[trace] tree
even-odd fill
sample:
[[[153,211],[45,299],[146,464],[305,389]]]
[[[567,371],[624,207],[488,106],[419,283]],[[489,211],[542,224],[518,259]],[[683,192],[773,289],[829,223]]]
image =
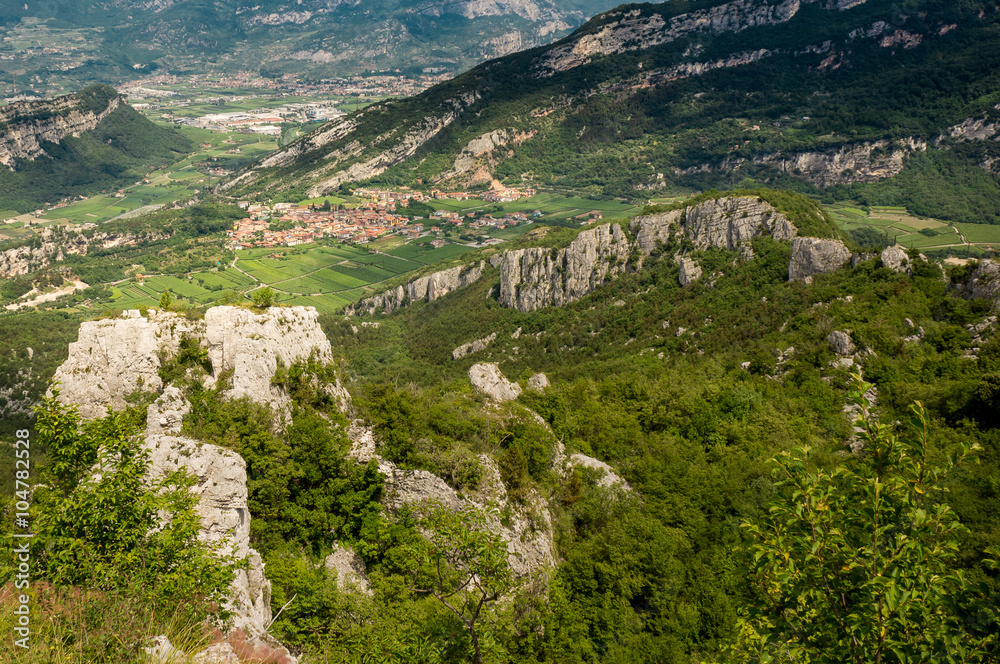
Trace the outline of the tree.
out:
[[[36,443],[47,450],[50,461],[43,471],[34,498],[35,524],[34,559],[42,576],[56,585],[135,592],[155,602],[171,602],[196,598],[218,602],[233,577],[234,565],[213,546],[199,541],[200,518],[195,509],[198,497],[189,491],[195,481],[191,474],[180,470],[153,481],[148,476],[149,456],[137,437],[141,420],[135,413],[108,413],[107,417],[82,424],[76,409],[59,403],[56,389],[36,409]]]
[[[272,306],[274,299],[274,291],[266,286],[254,292],[252,296],[252,302],[255,307],[264,309]]]
[[[458,618],[469,632],[475,664],[481,664],[483,660],[480,629],[476,628],[488,607],[514,591],[517,581],[509,567],[506,544],[494,530],[500,516],[494,512],[467,503],[457,511],[429,501],[418,508],[418,525],[427,537],[426,546],[411,546],[408,556],[413,580],[410,588],[415,592],[431,594]]]
[[[168,310],[172,304],[173,300],[169,290],[164,290],[161,294],[159,300],[159,308],[162,310]]]
[[[943,502],[949,477],[978,448],[965,445],[943,465],[930,460],[928,414],[920,402],[911,405],[915,435],[911,441],[897,438],[886,424],[877,421],[865,393],[872,387],[856,375],[851,398],[861,409],[856,425],[864,448],[862,456],[839,463],[832,470],[811,468],[810,450],[802,447],[775,459],[775,495],[761,524],[742,523],[749,540],[748,553],[761,601],[749,607],[749,625],[757,634],[760,661],[767,661],[776,650],[784,650],[791,661],[872,664],[883,662],[982,662],[985,647],[996,638],[974,636],[959,619],[958,601],[968,602],[966,581],[961,572],[953,569],[963,528],[952,510]]]

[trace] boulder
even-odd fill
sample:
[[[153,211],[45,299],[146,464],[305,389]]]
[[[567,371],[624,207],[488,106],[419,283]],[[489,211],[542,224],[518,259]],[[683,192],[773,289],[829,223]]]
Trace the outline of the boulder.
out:
[[[468,374],[473,386],[478,394],[482,394],[501,402],[517,399],[521,393],[520,386],[507,380],[495,363],[477,363],[470,368]]]
[[[543,391],[551,385],[545,373],[537,373],[529,378],[528,383],[528,388],[538,391]]]
[[[814,238],[810,237],[797,237],[792,240],[792,249],[789,267],[789,281],[807,280],[818,274],[831,272],[838,269],[851,259],[852,254],[843,243],[838,240]]]
[[[601,475],[597,482],[598,486],[607,488],[612,487],[620,487],[630,492],[631,486],[622,478],[617,474],[611,466],[597,459],[578,453],[574,453],[567,458],[566,465],[571,468],[576,467],[587,468],[596,471]]]
[[[453,360],[458,360],[470,354],[481,351],[488,347],[498,337],[495,331],[486,337],[476,340],[455,348],[452,352]]]
[[[898,244],[885,248],[880,255],[882,265],[896,272],[908,272],[910,267],[910,260],[905,248]]]
[[[969,297],[976,298],[984,298],[993,302],[995,309],[1000,302],[1000,264],[990,260],[982,260],[978,264],[967,284],[966,291]]]
[[[326,568],[337,572],[337,584],[339,589],[355,588],[366,594],[371,594],[364,563],[360,556],[351,549],[339,545],[335,545],[333,552],[327,556],[324,563]]]
[[[856,348],[850,337],[849,332],[839,331],[834,331],[828,335],[827,340],[831,347],[838,355],[845,356],[850,356],[855,353]]]
[[[679,270],[679,282],[681,286],[687,286],[697,280],[702,276],[702,270],[700,266],[694,259],[683,257],[679,259],[680,272]]]

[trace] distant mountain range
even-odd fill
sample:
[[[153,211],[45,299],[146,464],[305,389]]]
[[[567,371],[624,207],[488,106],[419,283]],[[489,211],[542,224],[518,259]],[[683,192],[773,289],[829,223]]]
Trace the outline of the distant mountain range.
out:
[[[607,0],[262,0],[251,3],[234,0],[111,0],[83,2],[52,0],[47,2],[5,3],[0,9],[0,26],[19,34],[19,47],[9,46],[0,66],[7,80],[32,80],[55,76],[111,82],[116,78],[159,69],[181,72],[254,70],[272,74],[293,73],[317,77],[397,70],[409,74],[440,70],[459,71],[489,58],[548,43],[583,23],[590,16],[613,5]]]
[[[905,204],[918,213],[955,220],[1000,223],[1000,9],[992,2],[928,0],[911,11],[891,0],[736,0],[728,2],[671,2],[655,5],[626,5],[600,15],[569,36],[549,46],[526,50],[485,64],[413,98],[381,103],[327,125],[268,157],[222,186],[240,196],[256,192],[319,195],[359,181],[407,185],[417,180],[447,187],[471,187],[493,181],[575,187],[606,195],[644,197],[655,191],[694,190],[760,183],[873,204]]]
[[[89,87],[78,93],[40,102],[18,102],[0,108],[0,209],[27,212],[47,203],[55,203],[65,196],[89,194],[105,189],[114,189],[143,177],[152,167],[173,162],[193,148],[190,141],[171,130],[157,126],[126,104],[114,88],[99,85]]]

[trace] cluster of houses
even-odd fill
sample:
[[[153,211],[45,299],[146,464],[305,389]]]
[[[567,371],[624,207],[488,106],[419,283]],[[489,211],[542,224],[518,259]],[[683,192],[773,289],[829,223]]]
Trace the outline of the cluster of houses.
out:
[[[368,207],[346,210],[326,210],[316,209],[312,206],[300,206],[288,203],[279,203],[270,208],[264,205],[250,205],[246,207],[249,216],[236,222],[233,230],[227,232],[231,249],[242,249],[254,247],[293,246],[312,242],[324,237],[331,237],[361,245],[408,224],[408,218],[387,211]],[[273,230],[269,227],[275,222],[284,230]]]

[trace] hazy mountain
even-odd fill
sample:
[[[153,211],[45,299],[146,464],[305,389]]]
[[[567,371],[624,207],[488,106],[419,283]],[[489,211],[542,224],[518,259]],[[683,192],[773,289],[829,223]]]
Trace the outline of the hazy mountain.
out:
[[[128,75],[132,71],[260,70],[271,73],[292,72],[326,76],[399,69],[411,74],[438,67],[456,71],[486,59],[549,42],[579,26],[587,17],[613,4],[596,0],[379,0],[372,2],[325,0],[262,0],[252,3],[233,0],[175,0],[80,2],[53,1],[8,4],[0,10],[0,24],[23,38],[18,49],[12,42],[2,67],[12,77],[30,78],[36,73],[45,79],[45,60],[56,62],[47,75],[88,77],[98,80]]]

